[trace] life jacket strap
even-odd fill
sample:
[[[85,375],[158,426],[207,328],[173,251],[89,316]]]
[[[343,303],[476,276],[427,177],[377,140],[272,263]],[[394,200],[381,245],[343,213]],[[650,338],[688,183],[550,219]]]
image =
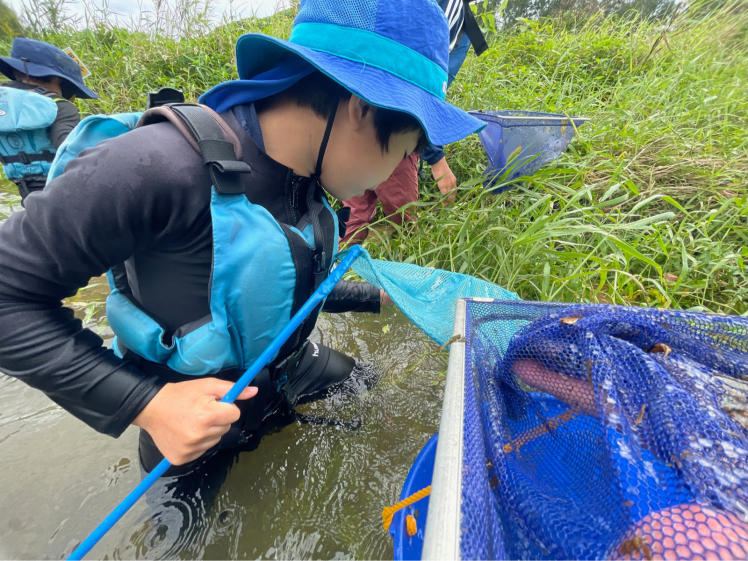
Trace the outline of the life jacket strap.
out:
[[[291,311],[291,315],[295,314],[306,301],[315,289],[314,285],[313,252],[302,238],[287,225],[279,221],[279,224],[283,230],[288,242],[296,274]],[[305,321],[288,339],[280,349],[278,355],[278,359],[283,360],[293,354],[304,342],[313,328],[314,322]],[[318,309],[309,316],[316,318]]]
[[[175,103],[163,106],[179,118],[196,141],[200,153],[208,169],[216,191],[222,194],[244,194],[244,189],[241,182],[241,174],[251,172],[250,166],[245,162],[238,159],[234,149],[234,144],[226,139],[226,134],[213,115],[209,114],[203,107],[192,104]]]
[[[325,195],[318,182],[308,191],[307,202],[311,222],[313,227],[315,242],[315,250],[312,257],[313,267],[313,291],[317,288],[329,273],[333,255],[335,238],[330,233],[335,231],[334,220],[331,214],[326,208],[321,200]]]
[[[291,229],[288,225],[280,223],[288,242],[296,274],[291,314],[295,314],[329,273],[332,262],[335,237],[335,225],[331,213],[320,199],[325,196],[317,182],[307,192],[307,207],[314,234],[315,248],[311,249],[303,238]],[[305,341],[313,329],[315,321],[306,320],[286,342],[277,355],[282,358],[290,354]],[[308,317],[316,318],[321,305]]]
[[[6,156],[0,155],[0,162],[3,165],[7,165],[15,163],[21,163],[27,165],[36,162],[45,161],[49,162],[53,161],[55,154],[50,151],[46,150],[40,153],[34,153],[30,154],[25,152],[20,152],[14,155]]]

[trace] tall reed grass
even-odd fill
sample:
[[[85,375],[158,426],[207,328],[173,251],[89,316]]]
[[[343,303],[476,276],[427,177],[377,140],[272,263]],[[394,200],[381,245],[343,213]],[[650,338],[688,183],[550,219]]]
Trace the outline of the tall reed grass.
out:
[[[475,136],[447,148],[448,158],[463,181],[457,203],[444,207],[435,187],[425,184],[415,227],[375,229],[369,248],[374,255],[469,273],[511,289],[526,299],[605,302],[747,313],[748,296],[748,12],[734,4],[713,11],[699,5],[668,23],[594,17],[578,30],[558,29],[552,21],[526,21],[499,37],[488,52],[478,58],[470,56],[449,93],[451,101],[467,109],[529,109],[590,117],[563,156],[510,190],[496,196],[483,191],[480,176],[486,161]]]
[[[506,287],[526,299],[605,302],[710,310],[743,314],[748,312],[748,56],[748,12],[737,2],[714,9],[700,3],[666,23],[596,16],[576,30],[554,25],[553,20],[525,21],[500,34],[481,58],[470,54],[447,98],[465,109],[527,109],[590,117],[561,158],[506,192],[495,196],[481,188],[485,157],[476,135],[446,148],[448,158],[461,183],[456,203],[446,205],[431,182],[423,182],[416,223],[402,228],[379,216],[365,245],[375,257],[407,261],[471,274]],[[135,110],[144,107],[144,92],[166,86],[182,88],[191,101],[215,83],[235,78],[234,43],[239,34],[252,31],[288,37],[294,10],[287,10],[267,19],[252,18],[215,27],[206,33],[171,36],[121,29],[100,18],[89,29],[46,31],[38,36],[57,45],[71,45],[93,72],[87,84],[101,93],[101,100],[79,103],[84,114]],[[0,51],[8,52],[10,43],[0,43]]]

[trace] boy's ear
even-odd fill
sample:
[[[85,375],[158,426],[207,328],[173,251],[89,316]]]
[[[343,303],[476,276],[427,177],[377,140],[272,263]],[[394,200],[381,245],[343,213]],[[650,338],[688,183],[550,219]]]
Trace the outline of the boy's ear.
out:
[[[352,94],[348,101],[347,106],[348,117],[354,129],[358,129],[363,125],[367,115],[373,112],[373,108],[371,105],[355,95]]]

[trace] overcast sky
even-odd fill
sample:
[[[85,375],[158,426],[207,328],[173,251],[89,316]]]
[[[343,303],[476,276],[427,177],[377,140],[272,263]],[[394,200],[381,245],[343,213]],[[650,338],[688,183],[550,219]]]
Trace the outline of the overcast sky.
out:
[[[228,17],[232,14],[237,17],[247,17],[251,15],[262,17],[272,14],[280,7],[284,7],[289,4],[288,0],[210,0],[209,4],[212,18],[216,21],[221,21],[224,16]],[[82,16],[84,12],[84,4],[100,6],[107,5],[110,11],[116,13],[126,22],[133,18],[137,21],[139,12],[152,10],[155,3],[154,0],[87,0],[85,1],[70,1],[65,4],[65,9],[78,16]],[[6,4],[10,5],[18,15],[22,15],[24,2],[28,6],[34,0],[5,0]],[[166,0],[167,3],[178,4],[180,0]]]

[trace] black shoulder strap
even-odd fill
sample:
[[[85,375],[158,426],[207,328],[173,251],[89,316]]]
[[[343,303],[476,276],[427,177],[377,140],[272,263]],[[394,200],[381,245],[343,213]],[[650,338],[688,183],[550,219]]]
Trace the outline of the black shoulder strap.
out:
[[[287,225],[279,222],[288,242],[296,273],[291,313],[292,317],[308,299],[314,290],[314,279],[312,265],[312,252],[301,237]],[[306,338],[311,331],[306,329],[308,317],[284,344],[277,355],[279,361],[289,356]],[[316,312],[310,315],[316,322]]]
[[[308,191],[307,203],[313,228],[315,243],[315,250],[313,256],[313,277],[315,290],[328,275],[331,267],[335,240],[335,225],[331,212],[326,208],[321,199],[326,197],[317,181]]]
[[[469,0],[463,0],[464,6],[464,18],[463,29],[468,36],[475,52],[476,56],[478,56],[487,50],[488,46],[484,36],[475,18],[471,9]]]
[[[208,167],[213,184],[218,192],[224,194],[243,194],[244,190],[241,183],[239,174],[252,172],[250,166],[245,162],[236,158],[233,144],[227,140],[223,130],[212,115],[198,105],[190,104],[170,104],[166,106],[182,120],[194,137],[197,143],[204,162]]]
[[[205,108],[195,104],[181,103],[172,103],[153,108],[144,113],[137,125],[147,124],[159,119],[171,121],[182,134],[196,147],[208,169],[215,189],[222,194],[245,194],[240,179],[240,174],[252,172],[250,166],[236,155],[234,144],[228,140],[223,129],[216,120],[221,118],[211,113]]]
[[[302,237],[285,224],[280,223],[288,241],[296,272],[296,279],[291,314],[295,314],[328,275],[331,267],[336,236],[335,225],[331,212],[324,204],[322,198],[326,196],[316,181],[309,187],[307,195],[307,206],[314,234],[315,248],[310,248]],[[283,346],[278,354],[279,360],[287,357],[303,343],[311,333],[322,305],[321,303],[309,316]]]

